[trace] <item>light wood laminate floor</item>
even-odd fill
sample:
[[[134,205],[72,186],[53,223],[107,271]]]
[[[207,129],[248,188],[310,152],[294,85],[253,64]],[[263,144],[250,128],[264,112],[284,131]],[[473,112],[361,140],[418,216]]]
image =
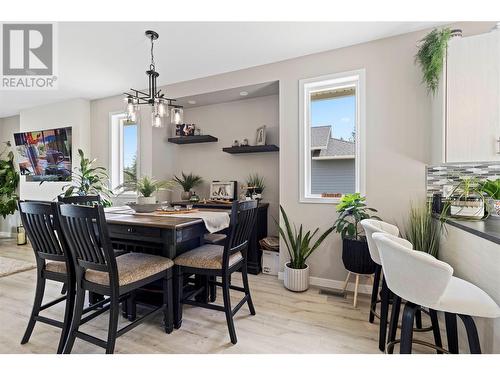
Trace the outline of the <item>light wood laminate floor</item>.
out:
[[[185,306],[182,327],[169,335],[165,334],[161,326],[162,318],[160,314],[154,319],[137,327],[117,340],[115,353],[378,353],[378,324],[369,324],[368,319],[369,296],[360,295],[357,309],[352,306],[352,293],[346,298],[321,294],[318,289],[311,287],[306,293],[289,292],[275,276],[261,275],[250,275],[250,284],[257,315],[252,317],[245,305],[234,318],[238,339],[237,345],[230,344],[224,313],[193,307]],[[36,276],[36,269],[0,278],[0,353],[55,353],[60,333],[60,329],[37,322],[29,343],[20,346],[20,341],[25,329],[32,306]],[[13,241],[0,240],[0,256],[34,262],[33,252],[29,246],[16,246]],[[106,335],[108,314],[106,313],[84,325],[81,330],[105,339]],[[103,349],[77,339],[72,353],[104,353]],[[45,302],[60,295],[61,283],[47,282]],[[44,315],[60,320],[65,305],[59,304],[45,311]],[[432,333],[416,334],[416,338],[432,341]],[[235,273],[233,284],[239,285],[240,275]],[[241,296],[238,292],[234,292],[234,302]],[[431,352],[425,348],[414,348],[418,351]],[[221,303],[221,293],[217,295]],[[122,318],[121,325],[127,322]],[[425,317],[424,324],[428,322]]]

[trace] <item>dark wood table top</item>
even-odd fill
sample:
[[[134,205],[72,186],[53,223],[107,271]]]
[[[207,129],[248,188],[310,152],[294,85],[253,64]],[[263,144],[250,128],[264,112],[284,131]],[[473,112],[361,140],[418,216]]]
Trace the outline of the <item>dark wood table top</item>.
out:
[[[153,216],[113,213],[106,213],[106,223],[111,224],[129,225],[159,228],[172,229],[179,229],[188,226],[200,223],[204,223],[202,219],[194,218],[184,218],[164,216]]]

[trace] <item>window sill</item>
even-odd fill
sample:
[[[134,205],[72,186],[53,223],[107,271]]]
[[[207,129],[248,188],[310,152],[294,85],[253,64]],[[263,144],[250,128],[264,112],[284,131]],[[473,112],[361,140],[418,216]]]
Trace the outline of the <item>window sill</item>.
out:
[[[334,198],[314,197],[301,197],[299,201],[301,203],[323,204],[337,204],[340,202],[341,198]]]

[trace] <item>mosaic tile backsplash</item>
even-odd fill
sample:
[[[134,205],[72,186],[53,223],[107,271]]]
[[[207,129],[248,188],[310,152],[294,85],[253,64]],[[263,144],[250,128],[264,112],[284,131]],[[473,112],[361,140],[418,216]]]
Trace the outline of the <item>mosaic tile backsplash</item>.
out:
[[[478,162],[476,163],[456,163],[433,165],[427,167],[426,178],[427,196],[431,198],[434,193],[441,193],[446,196],[446,192],[451,190],[459,183],[460,179],[469,176],[474,176],[481,180],[500,178],[500,162]]]

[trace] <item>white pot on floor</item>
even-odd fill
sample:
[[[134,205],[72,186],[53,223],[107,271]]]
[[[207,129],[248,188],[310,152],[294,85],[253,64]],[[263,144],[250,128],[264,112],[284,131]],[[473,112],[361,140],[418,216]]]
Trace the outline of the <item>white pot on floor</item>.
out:
[[[300,292],[307,290],[309,286],[309,267],[307,264],[305,269],[294,269],[289,267],[290,263],[286,263],[284,270],[284,286],[291,291]]]
[[[156,197],[152,196],[153,197],[146,197],[140,196],[138,197],[137,198],[137,204],[141,205],[148,204],[155,204],[156,202]]]

